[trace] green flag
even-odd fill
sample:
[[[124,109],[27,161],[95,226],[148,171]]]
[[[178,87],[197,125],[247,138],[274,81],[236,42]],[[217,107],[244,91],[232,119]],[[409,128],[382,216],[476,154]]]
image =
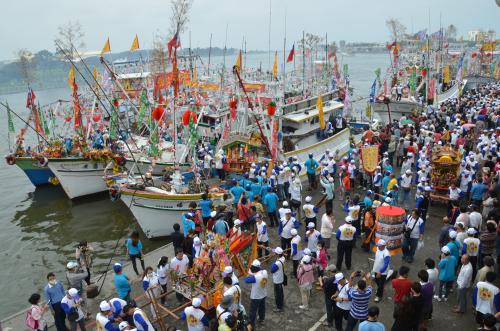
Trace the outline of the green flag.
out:
[[[115,107],[116,100],[114,100],[112,105],[111,108],[112,114],[111,112],[111,117],[109,125],[110,138],[114,140],[117,138],[117,131],[118,113],[117,115],[118,110],[117,107]]]
[[[13,122],[11,113],[10,108],[10,107],[7,102],[7,108],[8,126],[8,132],[11,133],[15,133],[14,123]]]
[[[348,64],[344,64],[343,66],[343,70],[344,76],[347,76],[348,74]]]
[[[416,82],[417,80],[416,73],[417,72],[413,71],[409,78],[409,84],[411,92],[415,92],[416,90]]]
[[[151,128],[150,145],[149,152],[149,156],[156,157],[159,155],[158,145],[159,141],[159,136],[158,138],[159,133],[157,129],[157,126],[154,121]]]
[[[144,89],[141,94],[140,99],[140,105],[138,117],[138,125],[140,125],[143,123],[144,117],[148,108],[149,104],[147,97],[147,93],[145,89]]]
[[[381,69],[379,68],[378,67],[375,71],[376,77],[378,84],[379,88],[382,85],[380,75],[381,77]]]

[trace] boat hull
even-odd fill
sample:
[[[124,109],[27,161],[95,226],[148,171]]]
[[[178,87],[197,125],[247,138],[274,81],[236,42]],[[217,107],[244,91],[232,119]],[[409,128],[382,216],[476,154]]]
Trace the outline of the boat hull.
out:
[[[79,160],[65,159],[61,159],[53,162],[49,161],[48,166],[58,179],[67,196],[71,199],[107,191],[107,187],[103,180],[104,170],[106,166],[106,162],[96,162],[84,159]]]
[[[423,109],[421,105],[415,102],[405,101],[391,101],[389,104],[390,112],[390,116],[391,120],[399,120],[403,115],[408,116],[415,112],[420,113]],[[379,115],[381,123],[389,123],[389,112],[386,104],[382,102],[374,102],[373,107],[374,114]]]
[[[55,177],[54,173],[51,171],[47,165],[43,166],[35,158],[29,157],[20,157],[16,159],[16,165],[23,171],[34,186],[41,186],[49,184],[49,179]]]
[[[181,218],[182,214],[188,211],[190,202],[194,201],[198,203],[202,194],[179,195],[167,198],[162,195],[148,194],[140,193],[129,190],[123,190],[121,194],[120,198],[131,211],[141,228],[148,238],[167,237],[173,230],[173,224],[178,223],[182,227],[182,223]],[[213,199],[215,206],[222,202],[221,197]]]

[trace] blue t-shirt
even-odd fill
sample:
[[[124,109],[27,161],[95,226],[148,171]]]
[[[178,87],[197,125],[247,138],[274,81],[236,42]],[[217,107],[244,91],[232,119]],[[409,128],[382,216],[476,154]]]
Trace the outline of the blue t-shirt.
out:
[[[457,261],[455,257],[450,255],[446,258],[445,258],[440,261],[438,266],[440,271],[439,272],[439,280],[442,281],[446,281],[450,282],[455,280],[455,270],[457,263]]]
[[[371,207],[373,205],[373,201],[367,196],[365,196],[363,200],[363,204],[364,203],[366,207]]]
[[[116,291],[118,295],[121,299],[124,299],[128,294],[131,290],[130,284],[127,278],[126,274],[122,273],[123,274],[116,274],[114,275],[114,279]]]
[[[313,159],[309,159],[305,161],[306,170],[307,174],[315,174],[316,172],[316,170],[319,165],[317,161]]]
[[[359,327],[359,331],[384,331],[386,330],[384,325],[380,322],[376,321],[371,321],[367,320],[360,323]]]
[[[137,246],[133,246],[132,244],[132,240],[130,238],[126,240],[125,246],[126,246],[128,250],[130,255],[138,255],[141,253],[142,249],[142,242],[139,240],[138,239]]]
[[[238,203],[241,195],[245,190],[240,186],[233,186],[230,190],[234,197],[233,203],[236,204]]]
[[[210,215],[212,211],[212,207],[213,203],[211,200],[207,199],[208,200],[200,200],[199,204],[201,209],[201,216],[204,217],[210,217]]]
[[[473,200],[483,200],[483,196],[487,189],[486,185],[485,185],[481,183],[476,183],[472,185],[471,193],[472,199]]]
[[[273,192],[271,192],[265,195],[263,202],[266,206],[266,210],[269,212],[275,212],[277,207],[278,200],[279,200],[278,196]]]

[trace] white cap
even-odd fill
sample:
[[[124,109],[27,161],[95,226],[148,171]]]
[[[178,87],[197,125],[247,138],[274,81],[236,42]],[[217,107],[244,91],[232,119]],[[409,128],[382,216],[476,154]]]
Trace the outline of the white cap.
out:
[[[311,259],[312,258],[308,255],[306,255],[302,257],[302,262],[305,263],[310,263]]]
[[[333,183],[334,181],[335,180],[331,177],[328,178],[328,179],[330,183]]]
[[[311,255],[311,250],[310,249],[306,247],[303,251],[303,254],[307,255]]]
[[[201,244],[201,241],[199,237],[195,237],[193,240],[193,244],[197,245]]]
[[[307,226],[307,228],[315,228],[315,224],[313,222],[309,222]]]
[[[68,293],[70,296],[74,296],[78,295],[78,290],[74,288],[70,288],[68,291]]]
[[[288,207],[289,205],[287,201],[284,201],[282,204],[283,207]]]
[[[336,273],[335,276],[334,283],[337,284],[340,280],[344,279],[344,277],[343,273],[339,272],[340,273]]]
[[[100,310],[103,311],[107,311],[111,310],[111,308],[110,304],[106,301],[102,301],[99,306]]]
[[[351,216],[347,216],[345,219],[345,222],[348,223],[352,223],[353,219]]]
[[[475,235],[477,232],[475,228],[470,228],[467,230],[467,234],[470,235]]]
[[[200,306],[202,301],[201,300],[200,298],[196,297],[192,299],[192,306],[194,307],[198,307]]]
[[[452,230],[452,231],[449,232],[449,236],[451,239],[455,239],[457,235],[457,232]]]
[[[412,173],[413,172],[409,169],[407,169],[406,171],[406,175],[407,173],[408,175]]]
[[[386,241],[382,239],[379,239],[377,243],[377,246],[384,246],[386,245]]]
[[[125,330],[128,326],[129,328],[129,326],[128,322],[124,321],[120,322],[120,323],[118,327],[120,331]]]
[[[216,216],[217,212],[216,214],[216,211],[212,211],[210,215],[212,218]]]
[[[388,197],[386,197],[385,200],[386,203],[391,203],[392,202],[392,198]]]
[[[223,274],[227,275],[228,274],[232,273],[233,272],[233,268],[230,266],[226,266],[224,269]]]
[[[237,219],[235,220],[234,221],[234,225],[240,225],[241,223],[242,222],[238,219]]]
[[[446,246],[444,246],[441,248],[441,252],[447,254],[451,253],[450,252],[450,249]]]
[[[311,202],[312,201],[312,197],[308,196],[305,198],[305,202]]]
[[[429,186],[427,186],[423,189],[427,192],[433,191],[431,190],[433,189]]]
[[[261,264],[259,260],[255,259],[255,261],[254,259],[251,265],[255,267],[261,267]]]
[[[283,254],[283,249],[281,247],[277,247],[272,251],[276,254],[280,254],[279,255]]]
[[[290,234],[293,236],[296,236],[298,232],[296,232],[298,231],[294,228],[290,230]]]
[[[78,267],[78,263],[74,261],[69,261],[67,264],[67,269],[73,269]]]

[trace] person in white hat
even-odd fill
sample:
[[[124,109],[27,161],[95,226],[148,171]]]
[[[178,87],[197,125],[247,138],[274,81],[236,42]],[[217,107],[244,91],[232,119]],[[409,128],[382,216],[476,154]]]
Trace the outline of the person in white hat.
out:
[[[70,287],[75,288],[80,292],[78,293],[84,293],[83,288],[83,282],[88,276],[87,272],[80,271],[78,270],[79,264],[75,261],[69,261],[66,266],[67,269],[66,274],[68,281]],[[85,302],[85,298],[81,298],[84,300]]]
[[[310,223],[311,221],[316,227],[317,217],[316,219],[316,214],[317,208],[311,203],[312,201],[312,197],[308,195],[305,199],[305,203],[302,208],[304,212],[306,218],[305,219],[306,224]]]
[[[379,239],[376,244],[377,248],[375,254],[375,258],[372,270],[375,278],[375,283],[377,284],[377,288],[375,302],[378,302],[382,299],[386,280],[389,269],[389,266],[391,258],[390,252],[386,249],[386,241],[383,239]]]
[[[233,223],[233,226],[230,233],[231,237],[236,238],[240,236],[242,232],[241,227],[241,223],[242,223],[239,219],[235,219]]]
[[[382,178],[381,167],[379,166],[377,166],[374,174],[373,177],[372,184],[373,182],[374,192],[378,194],[379,194],[381,190],[382,182]]]
[[[249,272],[249,274],[245,279],[246,283],[252,284],[250,296],[251,302],[249,317],[250,322],[252,326],[252,330],[255,330],[255,324],[258,314],[258,319],[260,323],[264,322],[265,318],[266,307],[265,302],[267,295],[267,287],[268,275],[266,270],[261,268],[261,264],[259,260],[254,260],[251,265]]]
[[[315,228],[315,223],[311,222],[310,221],[307,225],[307,230],[305,234],[304,240],[307,244],[307,248],[308,248],[312,251],[310,252],[316,253],[318,250],[318,244],[322,239],[321,233],[317,230]]]
[[[400,205],[405,208],[408,208],[410,200],[410,196],[412,180],[412,171],[409,169],[402,174],[400,178],[400,182],[402,190]]]
[[[209,327],[209,322],[203,310],[199,308],[202,302],[201,298],[196,297],[192,299],[192,305],[185,308],[183,312],[181,313],[180,318],[182,320],[186,320],[188,328],[188,331],[204,331],[205,327]]]
[[[231,277],[232,283],[232,285],[239,285],[239,280],[237,276],[236,276],[232,267],[233,266],[225,266],[223,273],[222,271],[222,276],[225,277]]]
[[[349,294],[350,286],[347,280],[341,272],[335,274],[334,284],[338,285],[337,286],[337,290],[333,297],[336,303],[335,320],[335,326],[336,330],[343,330],[342,325],[344,320],[348,319],[351,308],[351,302],[349,298]]]
[[[287,201],[283,201],[282,206],[282,207],[278,209],[278,216],[280,220],[285,217],[286,213],[289,211],[291,211],[289,207],[289,203]]]
[[[84,315],[83,311],[81,307],[82,300],[78,294],[78,290],[74,288],[70,288],[65,295],[61,301],[61,307],[66,314],[68,320],[70,325],[70,329],[76,331],[77,329],[77,325],[79,326],[81,331],[86,331],[85,324]]]
[[[193,258],[197,258],[200,256],[202,249],[202,247],[203,243],[202,243],[200,238],[198,237],[194,237],[193,241],[192,250],[192,256]]]
[[[307,310],[309,307],[309,300],[312,287],[314,280],[314,273],[312,263],[312,259],[310,255],[306,255],[302,257],[301,262],[297,270],[297,278],[302,300],[302,305],[299,305],[299,309]]]
[[[284,217],[280,219],[278,230],[278,234],[281,239],[281,246],[284,250],[291,249],[291,241],[293,236],[291,233],[292,229],[297,229],[301,224],[293,217],[290,209],[286,209]]]
[[[476,229],[471,227],[467,231],[467,237],[464,239],[461,251],[461,254],[467,254],[473,269],[473,278],[474,280],[477,272],[478,259],[480,243],[480,239],[475,237],[477,233]]]
[[[353,242],[357,233],[356,228],[351,224],[353,220],[349,215],[345,219],[345,224],[341,225],[338,229],[336,233],[336,237],[338,241],[337,250],[337,261],[336,266],[339,271],[341,270],[342,264],[345,256],[345,264],[347,269],[351,269],[351,261]]]
[[[118,328],[119,331],[136,331],[137,329],[130,326],[127,321],[123,321],[119,323]]]
[[[456,277],[455,271],[457,266],[457,261],[455,257],[450,254],[450,250],[448,246],[444,246],[441,250],[441,259],[438,266],[439,268],[439,288],[438,295],[434,297],[439,301],[447,301],[450,290],[452,287]]]
[[[112,323],[114,323],[114,319],[113,314],[111,310],[111,305],[106,301],[102,301],[99,306],[100,313],[99,311],[96,316],[96,326],[98,330],[112,331],[116,331],[117,329],[121,330],[123,330],[118,328]]]
[[[299,234],[298,233],[297,229],[293,228],[290,232],[292,236],[291,241],[291,256],[293,264],[293,277],[297,277],[297,269],[300,261],[302,257],[302,253],[300,249],[301,238]]]
[[[446,245],[450,250],[450,254],[456,258],[458,264],[460,257],[460,250],[461,246],[459,241],[455,238],[457,238],[457,232],[452,229],[452,230],[449,231],[448,238],[449,236],[449,241]]]
[[[266,222],[264,222],[262,217],[258,212],[255,216],[256,224],[256,228],[258,247],[257,251],[258,253],[258,258],[269,255],[268,251],[269,243],[268,228]]]
[[[283,285],[287,285],[287,277],[284,268],[285,258],[283,249],[280,247],[276,247],[273,251],[277,256],[277,258],[271,267],[271,271],[273,279],[275,300],[276,308],[272,310],[275,312],[283,312],[284,302],[284,296]]]
[[[432,188],[429,186],[425,186],[424,189],[424,194],[421,194],[417,195],[416,204],[416,208],[418,211],[419,216],[420,216],[425,223],[426,219],[426,218],[428,210],[430,203],[430,193],[432,192]]]
[[[327,211],[329,210],[333,210],[333,200],[335,196],[335,192],[334,194],[335,189],[334,184],[334,180],[332,176],[324,177],[326,176],[320,176],[320,183],[324,189],[325,191],[326,196],[325,207]]]
[[[411,214],[411,215],[406,218],[404,222],[404,236],[402,245],[403,255],[403,260],[409,263],[413,262],[414,257],[419,241],[423,240],[424,228],[425,224],[423,220],[419,217],[418,210],[414,209]]]

